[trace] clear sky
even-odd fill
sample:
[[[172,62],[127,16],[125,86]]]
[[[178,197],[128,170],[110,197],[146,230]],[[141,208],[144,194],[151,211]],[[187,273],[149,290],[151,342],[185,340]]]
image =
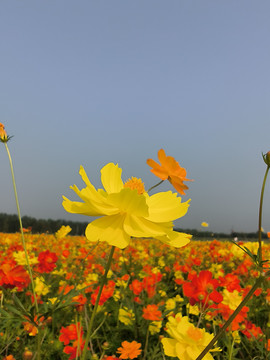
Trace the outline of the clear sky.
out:
[[[181,227],[201,228],[201,221],[208,221],[210,232],[257,231],[260,188],[265,170],[261,155],[270,149],[270,0],[185,1],[181,0],[136,0],[131,1],[51,0],[46,1],[28,0],[0,1],[0,122],[4,123],[9,135],[14,135],[9,145],[12,154],[22,215],[44,218],[88,221],[86,217],[66,213],[62,206],[62,195],[76,199],[69,187],[73,184],[83,187],[78,172],[81,163],[95,186],[100,186],[100,169],[109,162],[118,163],[123,170],[123,179],[133,176],[141,177],[149,188],[158,181],[146,165],[146,158],[157,158],[157,152],[161,147],[187,169],[187,178],[194,179],[183,201],[191,198],[189,213],[176,224]],[[15,214],[16,210],[7,155],[4,146],[0,146],[1,182],[0,212]],[[267,182],[263,222],[264,229],[270,232],[270,183]],[[167,182],[160,190],[174,190]]]

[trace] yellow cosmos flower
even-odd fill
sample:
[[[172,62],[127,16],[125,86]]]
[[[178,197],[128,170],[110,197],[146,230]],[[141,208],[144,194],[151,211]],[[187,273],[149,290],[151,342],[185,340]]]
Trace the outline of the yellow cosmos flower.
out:
[[[176,357],[181,360],[195,360],[213,338],[213,334],[206,333],[204,329],[197,328],[191,323],[189,321],[187,316],[182,317],[179,312],[175,317],[169,317],[169,321],[166,325],[167,331],[171,338],[164,338],[161,340],[164,348],[165,355],[172,357]],[[211,354],[207,353],[204,358],[206,360],[214,360]],[[220,348],[215,348],[209,351],[220,351]]]
[[[125,307],[119,310],[119,317],[118,317],[120,322],[124,323],[126,325],[130,325],[134,322],[135,318],[135,316],[132,310]]]
[[[185,215],[189,205],[189,201],[182,203],[180,197],[170,191],[158,193],[150,196],[146,193],[138,193],[137,189],[133,189],[125,187],[121,178],[122,169],[113,163],[109,163],[101,169],[101,179],[104,189],[100,189],[96,190],[89,180],[83,167],[81,165],[79,173],[87,186],[80,191],[76,185],[70,187],[84,202],[78,202],[72,201],[64,197],[63,206],[67,212],[90,216],[101,217],[91,222],[87,227],[85,233],[88,240],[92,242],[100,241],[105,242],[122,249],[128,246],[130,241],[131,237],[150,238],[156,238],[169,245],[176,247],[181,247],[190,242],[191,235],[186,234],[173,231],[173,220]]]
[[[201,225],[203,227],[208,227],[210,225],[206,222],[202,222]]]
[[[68,225],[69,226],[64,226],[64,224],[55,234],[56,238],[59,239],[63,238],[73,229]]]
[[[223,301],[222,302],[223,304],[228,305],[231,310],[235,310],[241,302],[242,300],[242,295],[236,290],[235,290],[232,292],[230,292],[226,289],[224,289],[222,293],[223,297]]]
[[[35,291],[37,295],[45,295],[49,292],[49,288],[41,279],[37,277],[34,282],[35,284]]]

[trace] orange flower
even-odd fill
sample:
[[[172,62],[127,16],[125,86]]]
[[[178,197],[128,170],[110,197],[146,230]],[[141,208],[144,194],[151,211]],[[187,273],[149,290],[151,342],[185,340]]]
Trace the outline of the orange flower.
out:
[[[39,320],[37,314],[34,318],[34,321],[30,321],[30,319],[28,317],[24,317],[29,321],[25,322],[23,322],[24,329],[27,333],[28,331],[29,336],[36,336],[38,332],[38,327],[41,326],[44,320],[44,316],[42,316]]]
[[[14,355],[8,355],[4,357],[3,360],[17,360],[12,356]]]
[[[174,158],[170,156],[166,156],[165,151],[161,148],[158,152],[158,158],[160,162],[160,165],[152,159],[147,159],[147,164],[152,167],[151,172],[162,180],[169,180],[169,181],[178,193],[185,195],[184,189],[185,190],[189,188],[182,181],[193,181],[186,178],[186,170],[180,166],[178,162]]]
[[[147,320],[156,321],[161,321],[162,319],[162,315],[161,311],[158,310],[158,306],[154,304],[152,305],[147,305],[147,307],[143,308],[143,313],[142,317]]]
[[[120,357],[120,359],[134,359],[138,357],[141,354],[142,350],[140,349],[141,345],[142,344],[138,343],[135,341],[129,342],[125,341],[121,343],[122,347],[117,348],[117,352],[121,354]]]

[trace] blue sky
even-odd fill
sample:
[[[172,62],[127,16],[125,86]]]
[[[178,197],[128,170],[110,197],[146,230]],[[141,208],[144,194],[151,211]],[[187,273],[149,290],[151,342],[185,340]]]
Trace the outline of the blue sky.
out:
[[[201,221],[207,221],[212,232],[257,231],[260,190],[265,167],[260,154],[270,150],[270,40],[270,4],[269,0],[187,1],[180,0],[92,1],[87,0],[25,1],[1,1],[0,8],[0,41],[1,47],[0,66],[0,122],[4,123],[9,134],[14,136],[9,146],[13,159],[22,214],[41,218],[64,219],[87,221],[85,217],[66,213],[61,204],[62,194],[76,200],[68,186],[74,184],[82,186],[78,171],[81,164],[85,167],[89,177],[96,186],[100,186],[100,169],[108,162],[118,163],[123,169],[123,179],[133,176],[141,177],[148,187],[158,182],[145,163],[147,158],[157,158],[157,151],[162,148],[186,168],[188,178],[195,179],[183,200],[191,199],[188,214],[177,222],[177,226],[201,229]],[[1,177],[0,212],[16,213],[16,209],[7,156],[3,145],[0,149]],[[268,182],[264,206],[263,228],[270,232],[270,191]],[[174,190],[167,182],[159,190]]]

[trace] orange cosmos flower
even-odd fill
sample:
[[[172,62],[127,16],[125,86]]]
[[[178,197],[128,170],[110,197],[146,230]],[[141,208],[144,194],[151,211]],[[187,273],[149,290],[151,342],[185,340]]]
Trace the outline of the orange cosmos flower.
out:
[[[117,348],[117,352],[121,354],[120,357],[120,359],[134,359],[138,357],[141,354],[142,350],[140,349],[141,345],[142,344],[138,343],[135,341],[129,342],[125,341],[121,343],[122,347]]]
[[[169,180],[169,181],[178,193],[185,195],[184,189],[185,190],[189,188],[182,181],[193,181],[186,178],[186,170],[180,166],[178,162],[174,158],[170,156],[166,156],[165,151],[161,148],[158,152],[158,158],[160,162],[160,165],[152,159],[147,159],[147,164],[152,167],[151,172],[162,180]]]
[[[147,320],[156,321],[161,321],[162,319],[162,315],[161,311],[158,310],[158,306],[154,304],[152,305],[147,305],[147,307],[143,308],[143,313],[142,317]]]

